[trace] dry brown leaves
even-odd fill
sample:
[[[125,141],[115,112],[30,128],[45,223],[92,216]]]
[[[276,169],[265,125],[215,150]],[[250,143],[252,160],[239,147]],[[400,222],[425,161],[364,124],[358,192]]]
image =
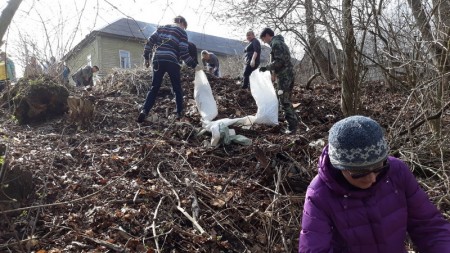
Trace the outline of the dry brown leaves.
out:
[[[123,73],[108,77],[103,85],[96,87],[90,95],[95,96],[95,111],[93,120],[87,129],[79,129],[65,118],[33,126],[18,126],[3,112],[1,133],[12,151],[10,155],[10,166],[19,166],[33,171],[35,182],[35,193],[30,197],[28,205],[35,207],[15,216],[2,214],[4,221],[0,229],[0,250],[52,252],[202,252],[297,252],[298,238],[304,192],[309,182],[316,173],[316,163],[329,129],[333,123],[342,117],[339,108],[339,86],[330,84],[317,85],[313,90],[305,90],[297,86],[292,97],[304,124],[297,135],[290,136],[279,133],[285,124],[275,127],[256,125],[249,129],[233,127],[237,133],[252,139],[253,146],[232,145],[206,148],[203,143],[211,140],[209,135],[198,135],[202,125],[193,100],[193,72],[185,69],[182,74],[187,120],[181,123],[172,117],[175,106],[167,80],[152,112],[153,122],[135,123],[139,108],[144,100],[143,92],[150,82],[148,72],[140,70],[127,75]],[[256,106],[249,91],[241,90],[237,80],[208,76],[219,108],[219,118],[256,114]],[[395,114],[395,108],[385,115],[386,109],[405,100],[393,93],[389,99],[376,99],[387,90],[378,84],[377,88],[368,90],[365,100],[377,105],[366,110],[366,115],[372,115],[384,125],[392,124]],[[55,206],[41,207],[38,206],[55,202]]]

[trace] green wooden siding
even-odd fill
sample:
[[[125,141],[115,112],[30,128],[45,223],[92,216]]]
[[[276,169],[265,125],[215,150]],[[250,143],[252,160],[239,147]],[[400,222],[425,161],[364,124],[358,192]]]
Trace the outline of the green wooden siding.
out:
[[[120,67],[120,50],[128,51],[130,54],[130,68],[142,67],[144,62],[142,55],[143,54],[144,42],[140,42],[134,39],[126,39],[114,37],[97,35],[92,41],[83,46],[79,52],[75,52],[67,61],[67,64],[71,70],[71,75],[81,68],[87,65],[87,57],[90,53],[92,65],[97,65],[100,70],[96,75],[100,78],[109,74],[114,70],[112,69]],[[242,56],[229,56],[217,54],[220,62],[222,76],[231,76],[233,77],[241,75],[243,70],[243,63]],[[202,63],[199,49],[198,60],[201,65]]]
[[[65,61],[67,65],[71,71],[70,73],[69,80],[72,84],[74,84],[73,79],[72,81],[71,75],[75,74],[79,69],[87,65],[88,64],[87,59],[88,55],[92,56],[91,57],[91,62],[92,66],[97,65],[101,69],[100,63],[99,58],[100,60],[99,51],[98,41],[97,39],[93,41],[88,43],[87,44],[87,45],[83,47],[78,51],[73,54],[70,58]]]
[[[130,64],[131,68],[142,67],[143,65],[143,57],[142,57],[144,45],[134,40],[126,40],[114,38],[106,37],[102,36],[99,40],[98,38],[100,48],[101,62],[101,69],[107,73],[111,73],[112,68],[120,68],[120,60],[119,51],[122,50],[130,52]]]

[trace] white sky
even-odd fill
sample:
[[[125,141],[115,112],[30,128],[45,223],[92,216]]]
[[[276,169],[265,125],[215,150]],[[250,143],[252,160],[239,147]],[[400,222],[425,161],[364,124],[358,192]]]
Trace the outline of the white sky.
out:
[[[17,73],[20,77],[25,59],[19,59],[17,51],[25,49],[19,47],[24,44],[24,40],[30,41],[37,45],[37,49],[28,48],[31,54],[36,54],[41,58],[48,58],[53,54],[57,59],[73,47],[92,31],[123,17],[131,17],[137,20],[161,25],[172,23],[175,16],[180,15],[184,16],[188,23],[188,30],[223,37],[240,40],[245,40],[245,28],[239,29],[216,22],[211,14],[215,7],[215,0],[87,0],[23,0],[11,23],[9,31],[4,38],[7,42],[1,49],[6,51],[16,63]],[[0,4],[1,11],[6,5],[6,1]],[[48,40],[46,34],[50,34],[52,38]]]

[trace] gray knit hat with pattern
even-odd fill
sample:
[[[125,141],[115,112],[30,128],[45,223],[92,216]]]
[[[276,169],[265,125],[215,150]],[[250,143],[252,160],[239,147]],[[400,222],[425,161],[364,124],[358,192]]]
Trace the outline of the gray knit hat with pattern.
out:
[[[333,125],[329,132],[329,147],[328,152],[331,164],[338,169],[364,169],[369,167],[386,159],[388,154],[389,149],[381,127],[376,121],[364,116],[352,116],[341,120]]]

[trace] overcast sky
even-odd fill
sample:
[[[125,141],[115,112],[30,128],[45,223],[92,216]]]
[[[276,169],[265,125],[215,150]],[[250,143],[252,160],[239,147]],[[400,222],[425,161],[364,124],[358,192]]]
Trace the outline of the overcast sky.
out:
[[[21,72],[21,63],[22,59],[18,59],[17,47],[24,40],[31,41],[39,47],[32,54],[38,54],[41,58],[55,55],[57,59],[63,56],[58,54],[65,53],[79,42],[94,29],[100,28],[120,18],[129,17],[141,21],[163,25],[171,23],[176,15],[183,15],[188,20],[188,30],[239,40],[245,40],[245,31],[241,31],[215,21],[210,13],[215,9],[214,0],[87,0],[23,0],[11,23],[10,28],[4,39],[8,43],[1,48],[7,51],[11,58],[19,63],[18,72]],[[57,35],[50,40],[47,39],[45,34]],[[5,1],[0,4],[1,11],[6,5]]]

